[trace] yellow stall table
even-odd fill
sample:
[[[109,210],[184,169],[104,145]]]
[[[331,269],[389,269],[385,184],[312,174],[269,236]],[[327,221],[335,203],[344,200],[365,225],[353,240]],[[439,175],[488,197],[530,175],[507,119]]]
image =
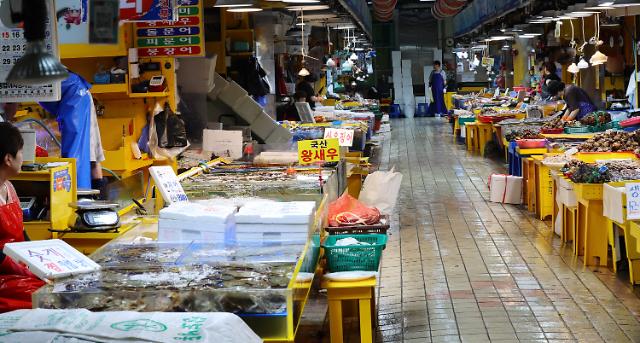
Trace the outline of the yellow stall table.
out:
[[[627,220],[626,205],[626,197],[625,182],[616,182],[605,184],[603,190],[603,201],[604,205],[603,212],[607,220],[608,242],[611,248],[614,272],[617,272],[617,263],[618,257],[624,258],[625,256],[618,256],[618,252],[619,248],[618,243],[619,232],[622,231],[625,244],[626,256],[629,268],[629,279],[632,284],[640,284],[640,235],[632,235],[631,225],[637,225],[636,222]],[[628,181],[631,182],[639,182],[637,181]]]
[[[479,135],[478,122],[472,123],[465,123],[466,137],[466,141],[467,151],[474,152],[479,152],[479,141],[478,139]]]
[[[361,343],[365,343],[373,342],[372,319],[375,312],[375,294],[376,278],[369,278],[371,279],[349,282],[340,282],[324,280],[321,287],[326,289],[329,307],[330,325],[331,343],[343,343],[342,310],[342,301],[347,300],[354,300],[358,301]]]
[[[553,216],[554,210],[554,181],[551,173],[551,169],[543,164],[542,161],[544,157],[541,155],[532,156],[534,163],[535,187],[535,197],[536,203],[535,208],[535,212],[540,220],[544,220],[550,216]]]
[[[478,151],[481,156],[484,156],[485,147],[487,143],[493,139],[493,125],[486,123],[477,123],[478,131],[478,140],[477,138],[478,146]]]
[[[577,233],[574,238],[577,242],[577,250],[578,255],[583,255],[584,266],[593,265],[607,266],[607,253],[608,239],[606,227],[606,219],[603,215],[603,184],[595,184],[573,183],[574,191],[578,200],[577,209]],[[599,258],[596,264],[594,258]]]
[[[55,163],[55,167],[36,171],[22,171],[15,177],[10,179],[20,197],[34,197],[37,204],[42,205],[44,218],[25,219],[24,224],[26,232],[31,240],[42,240],[54,238],[58,238],[56,233],[53,233],[49,230],[67,230],[69,218],[75,211],[68,205],[77,200],[76,171],[76,164],[75,159],[59,158],[47,158],[37,158],[35,162],[41,164]]]

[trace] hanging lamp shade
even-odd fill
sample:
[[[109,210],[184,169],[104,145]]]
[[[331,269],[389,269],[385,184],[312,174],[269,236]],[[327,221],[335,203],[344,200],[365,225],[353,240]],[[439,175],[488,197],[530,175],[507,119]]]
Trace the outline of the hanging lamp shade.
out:
[[[356,53],[355,52],[351,54],[349,58],[351,60],[358,60],[358,57]]]
[[[568,67],[567,71],[570,73],[574,74],[578,73],[580,68],[577,66],[575,62],[574,62]]]
[[[332,68],[336,66],[336,64],[334,60],[332,59],[334,58],[329,58],[328,60],[327,58],[326,66],[330,68]]]
[[[68,72],[65,66],[60,63],[59,59],[50,54],[44,41],[46,34],[45,24],[48,19],[47,9],[45,0],[34,0],[29,2],[29,9],[22,13],[24,20],[24,36],[27,40],[27,44],[24,55],[15,62],[7,77],[7,82],[19,85],[42,85],[66,79],[68,76]]]
[[[298,73],[298,75],[304,77],[310,75],[310,73],[304,66]]]
[[[577,65],[579,69],[584,69],[589,68],[589,63],[582,57],[578,63]]]
[[[595,54],[590,58],[590,63],[595,66],[603,64],[607,62],[608,58],[606,55],[597,50]]]

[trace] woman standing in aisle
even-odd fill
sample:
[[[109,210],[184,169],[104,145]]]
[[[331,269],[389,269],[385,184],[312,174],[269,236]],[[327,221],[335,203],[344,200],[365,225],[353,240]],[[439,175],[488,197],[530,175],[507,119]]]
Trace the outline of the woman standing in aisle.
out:
[[[597,110],[597,108],[588,95],[583,89],[575,85],[570,85],[565,88],[565,84],[558,81],[550,81],[547,85],[550,96],[564,97],[565,103],[565,111],[562,120],[567,121],[580,120],[585,116]]]
[[[429,106],[428,113],[430,116],[434,116],[437,114],[445,114],[448,112],[445,104],[444,97],[444,92],[446,85],[446,76],[445,72],[441,68],[441,62],[436,60],[434,63],[434,69],[431,73],[429,79],[429,86],[431,87],[432,95],[432,101]]]
[[[308,102],[311,109],[314,110],[317,102],[321,101],[322,99],[321,97],[317,96],[314,87],[314,83],[316,82],[316,78],[312,74],[304,77],[302,81],[297,84],[296,88],[296,92],[302,92],[306,94],[306,102]]]

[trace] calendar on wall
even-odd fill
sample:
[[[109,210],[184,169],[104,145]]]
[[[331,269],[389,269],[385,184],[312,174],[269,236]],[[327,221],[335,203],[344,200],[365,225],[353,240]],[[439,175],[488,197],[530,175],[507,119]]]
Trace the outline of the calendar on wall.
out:
[[[13,28],[7,25],[0,20],[0,102],[24,102],[47,101],[56,101],[60,99],[60,82],[56,82],[51,84],[40,86],[23,86],[6,83],[6,79],[10,71],[19,58],[23,56],[27,45],[27,41],[24,37],[24,30],[21,28]],[[45,43],[49,52],[58,58],[58,51],[56,41],[56,29],[54,25],[54,21],[51,17],[52,10],[48,10],[50,16],[46,26],[46,36]],[[53,8],[53,0],[48,0],[47,5],[51,9]],[[0,6],[3,1],[9,0],[0,0]]]

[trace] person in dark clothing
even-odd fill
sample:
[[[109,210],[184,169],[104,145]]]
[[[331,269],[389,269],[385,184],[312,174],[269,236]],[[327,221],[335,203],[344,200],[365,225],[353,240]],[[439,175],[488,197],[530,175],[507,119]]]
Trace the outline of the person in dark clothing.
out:
[[[541,90],[541,94],[543,99],[549,98],[550,96],[548,89],[548,85],[550,81],[556,81],[560,82],[561,80],[556,73],[557,69],[555,63],[551,62],[545,62],[542,67],[542,75]]]
[[[296,102],[306,102],[307,96],[306,92],[299,91],[294,94],[293,99],[289,103],[284,106],[283,112],[281,116],[279,116],[279,120],[297,121],[301,121],[299,114],[295,105]]]
[[[597,110],[597,108],[588,95],[583,89],[575,85],[570,85],[565,88],[565,84],[559,81],[551,80],[547,85],[549,93],[552,96],[564,97],[566,103],[565,108],[565,113],[562,119],[564,121],[580,120],[585,116]]]
[[[304,77],[302,81],[297,84],[296,88],[296,92],[304,92],[306,95],[306,100],[309,104],[311,109],[314,110],[316,102],[320,101],[322,99],[316,95],[315,91],[314,86],[316,79],[313,75],[309,75]]]

